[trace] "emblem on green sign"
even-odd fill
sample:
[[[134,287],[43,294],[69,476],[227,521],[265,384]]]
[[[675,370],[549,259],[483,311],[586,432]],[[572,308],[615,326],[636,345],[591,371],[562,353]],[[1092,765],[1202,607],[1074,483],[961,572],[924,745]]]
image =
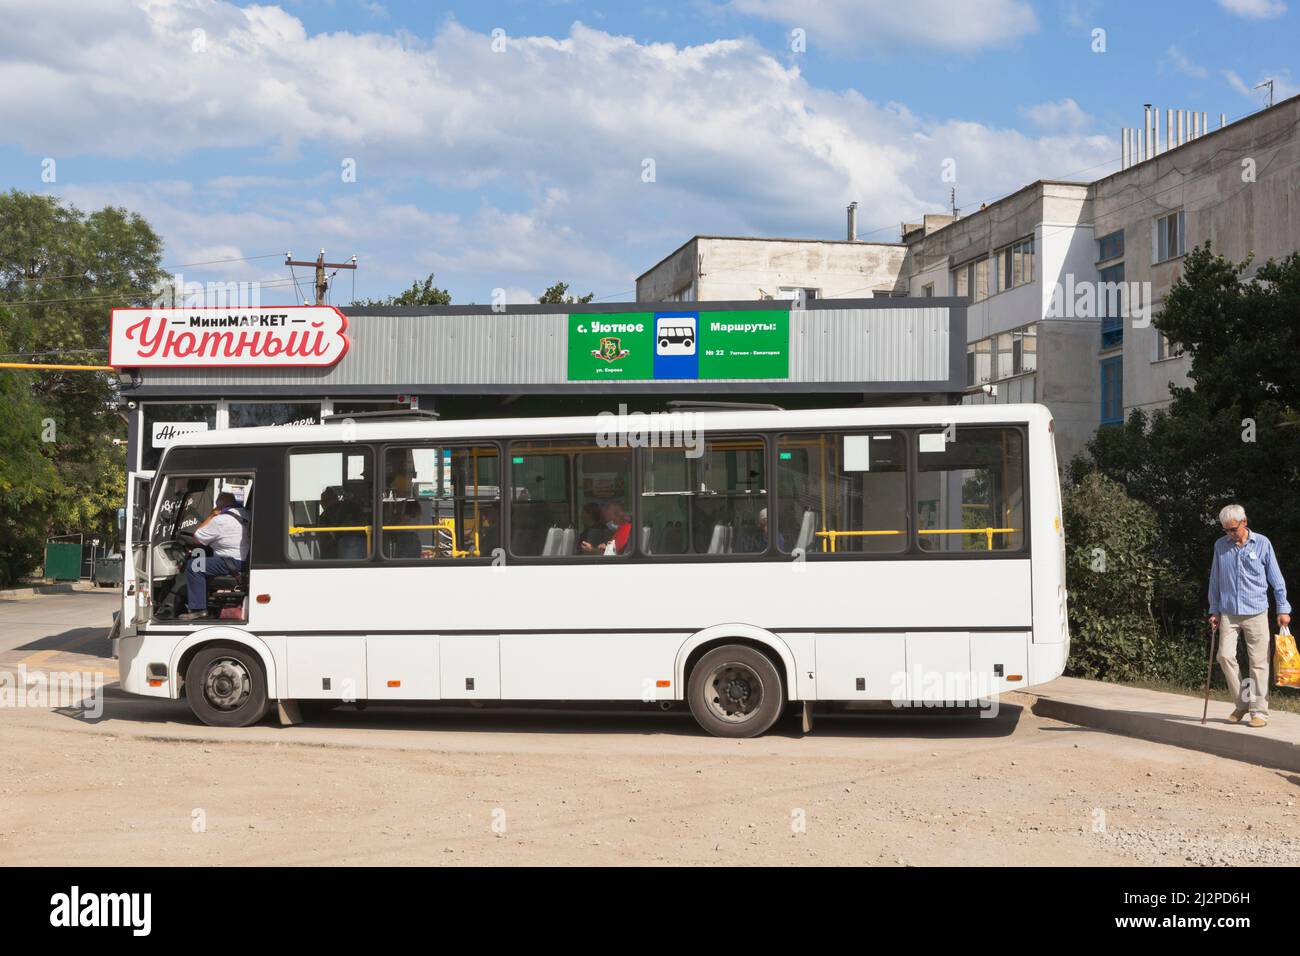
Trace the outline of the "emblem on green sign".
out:
[[[602,337],[600,341],[600,349],[591,351],[593,356],[607,362],[617,361],[629,355],[629,350],[622,348],[620,337]]]

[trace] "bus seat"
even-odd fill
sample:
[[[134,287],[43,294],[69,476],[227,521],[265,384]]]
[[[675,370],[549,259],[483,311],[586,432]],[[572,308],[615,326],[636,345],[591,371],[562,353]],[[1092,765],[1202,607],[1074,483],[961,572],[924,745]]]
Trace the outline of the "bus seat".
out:
[[[804,510],[799,532],[793,550],[801,550],[807,552],[813,540],[816,524],[816,513],[812,510]]]
[[[561,533],[558,554],[565,555],[573,554],[576,550],[576,530],[571,527],[563,529]]]
[[[725,553],[728,549],[728,545],[727,526],[720,524],[714,524],[710,542],[708,549],[708,553],[713,554]]]
[[[642,553],[648,554],[653,553],[652,546],[653,529],[651,525],[646,525],[641,528],[640,543],[640,548]]]
[[[562,553],[561,548],[563,529],[558,526],[552,526],[547,530],[542,552],[542,556],[554,556]]]

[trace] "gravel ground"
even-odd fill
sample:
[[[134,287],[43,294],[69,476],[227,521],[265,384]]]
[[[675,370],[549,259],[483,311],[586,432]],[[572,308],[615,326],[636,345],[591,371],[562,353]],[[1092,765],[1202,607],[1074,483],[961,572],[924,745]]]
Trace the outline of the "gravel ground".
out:
[[[665,864],[1078,865],[1297,865],[1300,859],[1294,824],[1297,775],[1041,719],[1009,701],[995,720],[927,714],[820,717],[812,736],[800,737],[792,720],[760,740],[725,741],[703,736],[685,716],[391,709],[339,710],[310,725],[219,730],[195,724],[183,704],[123,697],[111,690],[103,718],[93,723],[66,712],[30,708],[0,709],[5,758],[0,774],[0,864]]]

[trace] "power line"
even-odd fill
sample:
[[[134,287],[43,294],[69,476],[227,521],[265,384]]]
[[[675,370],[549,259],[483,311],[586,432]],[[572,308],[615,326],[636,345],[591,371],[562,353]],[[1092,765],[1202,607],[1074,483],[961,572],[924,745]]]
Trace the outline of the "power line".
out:
[[[270,258],[277,258],[282,253],[273,253],[261,255],[224,258],[194,262],[164,265],[156,266],[161,270],[166,271],[199,266],[232,262],[252,261]],[[36,276],[22,276],[23,281],[52,281],[74,279],[86,279],[90,277],[85,273],[91,270],[87,270],[79,273],[53,276],[40,275]]]

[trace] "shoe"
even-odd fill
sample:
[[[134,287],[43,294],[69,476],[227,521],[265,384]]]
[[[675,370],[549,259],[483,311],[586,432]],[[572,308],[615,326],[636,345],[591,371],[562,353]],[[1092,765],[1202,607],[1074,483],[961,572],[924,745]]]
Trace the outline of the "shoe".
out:
[[[1256,729],[1266,727],[1268,722],[1266,718],[1261,714],[1256,713],[1251,715],[1249,722],[1249,726]]]
[[[204,610],[202,611],[196,611],[186,612],[175,616],[174,620],[181,621],[208,620],[208,612]]]
[[[1247,715],[1247,709],[1243,708],[1236,708],[1230,715],[1229,720],[1233,722],[1241,722],[1243,718]]]

